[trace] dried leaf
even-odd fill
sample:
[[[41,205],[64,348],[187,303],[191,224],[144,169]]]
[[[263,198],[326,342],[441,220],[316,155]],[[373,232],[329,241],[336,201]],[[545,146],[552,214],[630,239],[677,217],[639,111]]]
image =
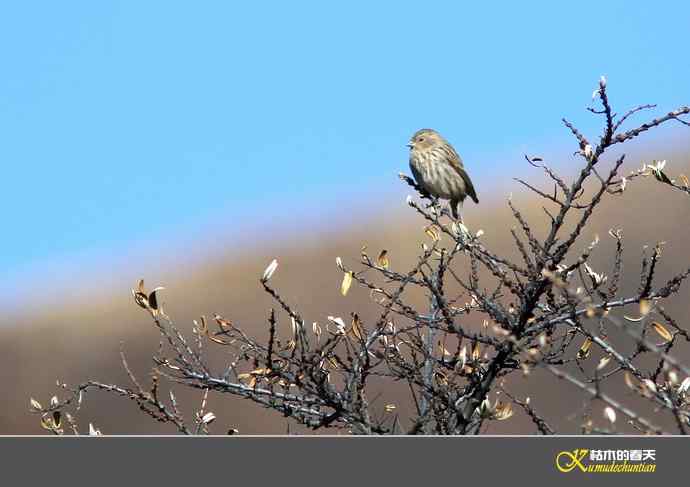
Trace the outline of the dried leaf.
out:
[[[346,327],[344,321],[339,317],[327,316],[328,320],[335,325],[336,325],[336,329],[335,333],[340,335],[344,335],[346,331]]]
[[[494,409],[494,419],[501,421],[509,419],[513,415],[512,404],[510,403],[505,403],[498,402]]]
[[[212,422],[216,419],[216,415],[212,412],[208,412],[201,418],[201,422],[206,425],[210,424]]]
[[[264,283],[271,279],[271,278],[278,266],[278,263],[276,259],[275,259],[271,261],[271,262],[266,268],[263,274],[261,281]]]
[[[444,346],[442,342],[439,340],[437,345],[438,345],[439,354],[445,357],[446,356],[450,356],[451,354]]]
[[[481,355],[479,342],[475,342],[471,353],[471,357],[472,361],[477,361],[480,357]]]
[[[644,386],[651,391],[655,393],[657,392],[657,386],[655,382],[650,379],[644,379],[643,382]]]
[[[630,373],[627,371],[625,371],[624,376],[625,385],[631,389],[637,389],[637,388]]]
[[[588,159],[586,160],[591,160],[593,156],[593,149],[591,145],[587,144],[584,147],[583,152],[584,156]]]
[[[151,293],[149,294],[148,299],[149,308],[155,311],[158,311],[160,307],[158,302],[157,293],[157,292],[166,289],[163,287],[155,287],[157,288],[153,289]]]
[[[597,366],[597,370],[599,370],[599,371],[603,369],[607,366],[611,359],[611,356],[610,355],[602,357]]]
[[[486,398],[480,403],[479,410],[480,416],[487,418],[487,417],[491,417],[492,413],[493,413],[490,402],[488,398]]]
[[[611,228],[608,232],[611,237],[619,241],[622,239],[622,231],[621,229],[617,229]]]
[[[659,170],[654,172],[654,177],[655,175],[656,179],[663,183],[668,184],[673,184],[672,180],[661,170]]]
[[[234,341],[234,340],[230,342],[227,342],[214,336],[209,334],[208,336],[208,340],[209,339],[215,343],[223,345],[229,345],[235,342]]]
[[[221,330],[225,332],[232,328],[232,323],[224,318],[217,314],[214,315],[214,320],[219,326]],[[202,320],[206,321],[205,320],[205,317],[202,316]]]
[[[328,363],[330,364],[331,368],[336,370],[340,368],[340,366],[336,359],[334,357],[330,356],[327,359]]]
[[[428,225],[424,230],[425,234],[434,241],[438,241],[440,240],[440,236],[437,227],[434,225]]]
[[[41,426],[45,429],[51,431],[55,430],[55,425],[52,418],[47,415],[45,415],[41,417]]]
[[[439,370],[438,370],[434,372],[434,378],[440,386],[447,386],[448,384],[448,380],[446,374]]]
[[[53,423],[57,429],[61,427],[61,420],[62,418],[61,413],[59,410],[55,410],[52,415],[53,417]]]
[[[690,187],[690,182],[687,177],[683,174],[679,174],[681,175],[679,176],[683,184],[686,188],[689,187]]]
[[[669,342],[673,340],[673,336],[661,323],[657,322],[652,322],[652,326],[657,333],[667,342]]]
[[[353,317],[350,329],[350,333],[357,339],[361,341],[363,340],[363,331],[361,325],[360,320],[356,312]]]
[[[345,273],[344,274],[341,286],[341,295],[346,296],[351,286],[353,279],[353,271],[349,271]]]
[[[132,293],[136,304],[142,308],[145,309],[149,310],[148,298],[146,294],[132,290]]]
[[[583,343],[581,347],[577,353],[577,358],[580,359],[586,359],[590,354],[590,350],[592,343],[592,342],[591,338],[587,337]]]
[[[461,373],[464,371],[467,361],[467,348],[464,344],[460,351],[455,365],[455,369]]]
[[[293,315],[291,318],[291,328],[293,336],[296,339],[298,335],[298,333],[299,327]]]
[[[642,321],[645,317],[644,315],[638,318],[634,318],[626,315],[623,315],[624,319],[630,322],[638,322]]]
[[[649,300],[644,299],[640,301],[639,305],[640,315],[645,316],[650,312],[651,308],[651,304]]]
[[[615,423],[616,419],[616,413],[615,411],[612,407],[608,406],[604,409],[604,415],[612,424]]]
[[[205,315],[202,315],[198,323],[196,320],[193,321],[198,330],[201,335],[208,335],[208,327]]]
[[[377,258],[377,265],[382,268],[384,269],[388,269],[389,265],[389,260],[387,256],[388,252],[384,248],[381,252]]]

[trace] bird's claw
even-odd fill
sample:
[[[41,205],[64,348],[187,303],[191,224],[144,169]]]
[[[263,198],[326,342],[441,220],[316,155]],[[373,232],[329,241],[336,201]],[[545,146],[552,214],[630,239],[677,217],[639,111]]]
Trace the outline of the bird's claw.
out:
[[[439,206],[439,199],[431,196],[427,194],[423,196],[429,199],[430,199],[430,204],[429,202],[426,206],[426,209]]]

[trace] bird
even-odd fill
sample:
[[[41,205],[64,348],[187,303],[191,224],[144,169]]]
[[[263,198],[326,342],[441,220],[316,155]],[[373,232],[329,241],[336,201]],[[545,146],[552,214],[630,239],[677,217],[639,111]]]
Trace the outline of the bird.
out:
[[[463,161],[450,143],[436,131],[426,128],[416,131],[407,144],[410,150],[409,164],[415,180],[420,189],[432,197],[450,200],[450,205],[454,219],[459,219],[458,207],[462,208],[464,200],[468,195],[477,205],[479,201],[473,184],[463,165]]]

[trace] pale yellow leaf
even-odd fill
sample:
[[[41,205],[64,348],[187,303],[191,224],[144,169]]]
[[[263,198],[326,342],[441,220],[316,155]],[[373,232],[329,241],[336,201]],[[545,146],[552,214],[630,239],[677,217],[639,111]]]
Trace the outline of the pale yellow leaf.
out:
[[[388,269],[389,265],[389,260],[387,254],[388,254],[387,250],[383,249],[377,258],[377,265],[382,268],[384,269]]]
[[[673,340],[673,336],[661,323],[657,322],[652,322],[652,326],[657,333],[667,342],[671,341]]]
[[[587,358],[590,354],[590,349],[591,347],[592,341],[588,336],[583,343],[577,354],[578,359],[583,359]]]
[[[607,366],[611,359],[611,356],[604,356],[606,357],[602,357],[602,358],[597,366],[597,370],[601,370],[605,368]]]
[[[424,230],[426,234],[430,238],[434,241],[439,241],[440,237],[437,227],[434,225],[429,225]]]
[[[351,271],[347,271],[349,272],[344,273],[343,279],[341,285],[341,295],[346,296],[349,291],[350,288],[353,280],[353,272]]]

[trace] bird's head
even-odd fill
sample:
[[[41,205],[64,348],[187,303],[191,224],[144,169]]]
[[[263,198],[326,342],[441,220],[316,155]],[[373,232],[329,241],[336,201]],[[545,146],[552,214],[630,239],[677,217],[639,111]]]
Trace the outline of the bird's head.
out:
[[[446,142],[444,139],[439,133],[432,129],[421,129],[414,134],[407,145],[412,151],[424,151],[442,144]]]

